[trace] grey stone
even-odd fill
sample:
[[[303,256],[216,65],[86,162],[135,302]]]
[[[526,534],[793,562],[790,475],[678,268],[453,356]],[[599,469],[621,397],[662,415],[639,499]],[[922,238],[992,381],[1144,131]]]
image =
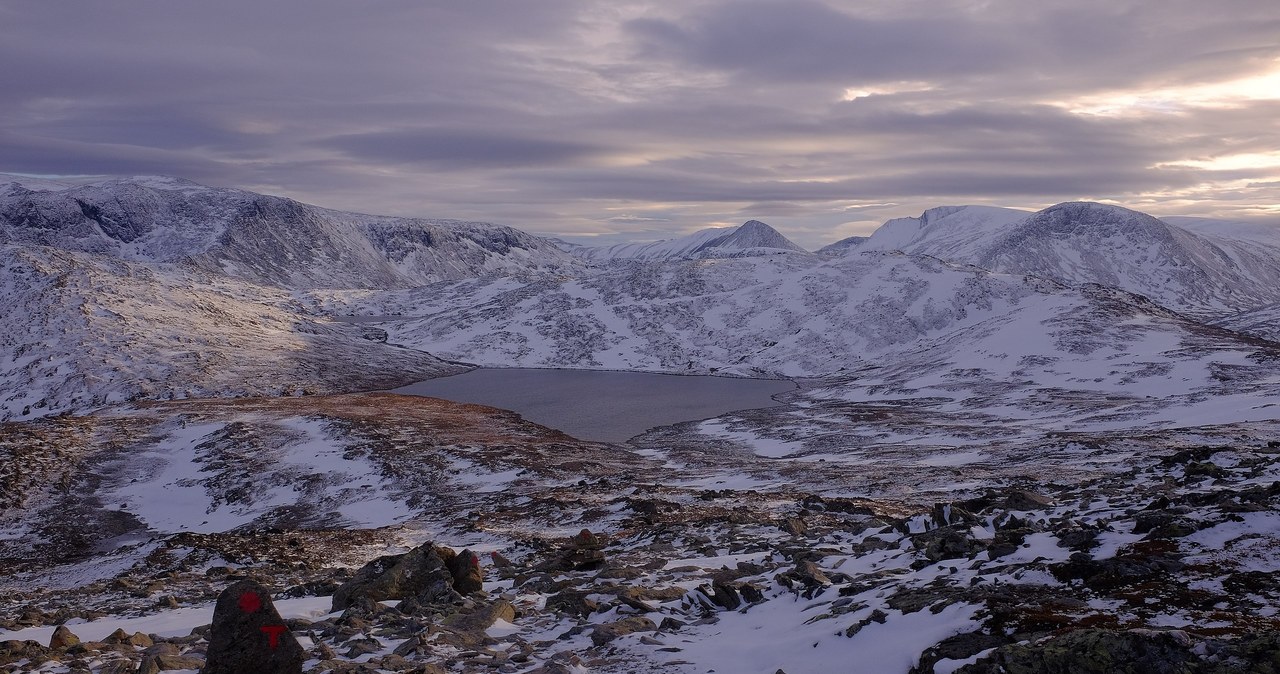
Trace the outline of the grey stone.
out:
[[[301,646],[285,624],[272,602],[270,592],[260,584],[247,580],[235,583],[222,592],[215,605],[206,662],[200,674],[242,674],[249,671],[258,674],[300,674],[306,656]],[[270,636],[276,633],[276,643],[272,648]],[[174,657],[161,655],[156,658]]]

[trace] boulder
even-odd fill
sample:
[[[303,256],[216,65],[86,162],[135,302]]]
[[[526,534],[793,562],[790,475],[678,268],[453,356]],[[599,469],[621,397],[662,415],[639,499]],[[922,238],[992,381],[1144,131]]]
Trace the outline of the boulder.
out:
[[[470,550],[463,550],[447,564],[453,579],[453,586],[456,591],[464,595],[476,592],[483,591],[483,570],[478,556]]]
[[[585,618],[599,609],[599,603],[589,598],[588,593],[569,590],[564,590],[548,598],[545,605],[547,610],[570,615],[581,618]]]
[[[298,641],[288,629],[272,602],[271,593],[263,586],[253,581],[238,581],[223,591],[216,602],[205,664],[200,674],[240,674],[253,671],[258,674],[300,674],[306,655]],[[156,655],[157,660],[176,656]]]
[[[598,648],[622,636],[643,631],[657,631],[657,625],[650,619],[639,616],[633,616],[614,622],[596,626],[591,635],[592,642]]]
[[[404,554],[379,557],[360,568],[352,579],[338,587],[333,596],[332,611],[343,611],[360,599],[366,598],[375,602],[389,600],[415,598],[419,604],[439,604],[452,603],[460,598],[454,588],[454,577],[447,565],[456,558],[452,550],[426,543]]]
[[[68,628],[64,625],[60,625],[55,630],[50,639],[49,648],[54,649],[65,649],[81,643],[81,640]]]

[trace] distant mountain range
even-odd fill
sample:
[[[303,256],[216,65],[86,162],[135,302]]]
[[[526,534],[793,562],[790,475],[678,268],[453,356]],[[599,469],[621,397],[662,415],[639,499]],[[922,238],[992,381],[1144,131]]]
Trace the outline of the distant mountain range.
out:
[[[336,212],[284,199],[165,178],[135,178],[76,185],[16,182],[0,185],[0,420],[26,418],[118,400],[359,390],[460,371],[457,361],[496,366],[570,367],[844,378],[846,390],[904,391],[1061,389],[1108,397],[1134,391],[1261,391],[1274,346],[1205,323],[1274,339],[1280,296],[1280,236],[1258,226],[1186,219],[1169,222],[1116,206],[1066,202],[1035,213],[981,206],[945,207],[888,222],[869,237],[846,239],[811,255],[759,220],[656,243],[579,247],[487,223],[378,217]],[[342,313],[405,315],[405,319],[375,327],[340,324],[325,317]]]
[[[978,266],[995,272],[1033,275],[1069,284],[1096,283],[1140,294],[1174,310],[1212,320],[1226,320],[1237,313],[1280,302],[1280,228],[1195,218],[1171,218],[1164,220],[1117,206],[1085,202],[1058,204],[1037,212],[979,206],[949,207],[928,210],[918,218],[891,219],[864,241],[850,241],[841,247],[846,253],[895,250]]]
[[[176,178],[144,177],[79,185],[48,182],[0,184],[0,241],[50,246],[138,262],[184,263],[256,283],[287,288],[396,288],[494,273],[520,273],[568,268],[576,264],[573,258],[545,239],[508,227],[486,223],[382,217],[332,211],[283,198],[238,190],[207,187]]]

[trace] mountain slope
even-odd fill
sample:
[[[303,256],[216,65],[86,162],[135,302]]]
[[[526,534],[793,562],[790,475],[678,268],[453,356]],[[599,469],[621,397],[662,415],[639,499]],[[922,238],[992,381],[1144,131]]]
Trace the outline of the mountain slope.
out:
[[[370,288],[409,287],[439,280],[467,278],[487,274],[561,269],[574,266],[573,258],[545,240],[511,228],[484,223],[381,217],[331,211],[282,198],[229,189],[211,188],[175,178],[147,177],[109,180],[85,185],[33,184],[34,190],[14,181],[0,186],[0,240],[50,246],[142,262],[190,262],[200,267],[257,283],[290,288]]]
[[[336,392],[385,388],[467,369],[424,353],[391,347],[379,341],[385,335],[356,326],[320,321],[306,315],[288,294],[201,271],[167,265],[133,263],[46,247],[0,245],[0,354],[0,421],[27,419],[66,410],[77,410],[125,400]]]
[[[574,247],[571,252],[581,258],[593,261],[620,259],[651,260],[697,259],[746,255],[772,254],[783,251],[806,252],[768,225],[754,219],[737,227],[729,228],[710,228],[679,238],[641,244],[620,244],[604,247]]]

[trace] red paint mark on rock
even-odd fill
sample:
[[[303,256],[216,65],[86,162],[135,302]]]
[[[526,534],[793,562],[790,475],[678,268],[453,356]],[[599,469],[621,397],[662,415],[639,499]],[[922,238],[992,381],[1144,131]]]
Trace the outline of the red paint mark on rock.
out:
[[[239,597],[238,604],[242,611],[246,613],[253,613],[261,609],[262,603],[261,599],[256,592],[245,592]]]
[[[269,641],[269,647],[273,649],[277,648],[280,635],[286,631],[287,627],[284,625],[269,625],[260,627],[260,630],[267,634]]]

